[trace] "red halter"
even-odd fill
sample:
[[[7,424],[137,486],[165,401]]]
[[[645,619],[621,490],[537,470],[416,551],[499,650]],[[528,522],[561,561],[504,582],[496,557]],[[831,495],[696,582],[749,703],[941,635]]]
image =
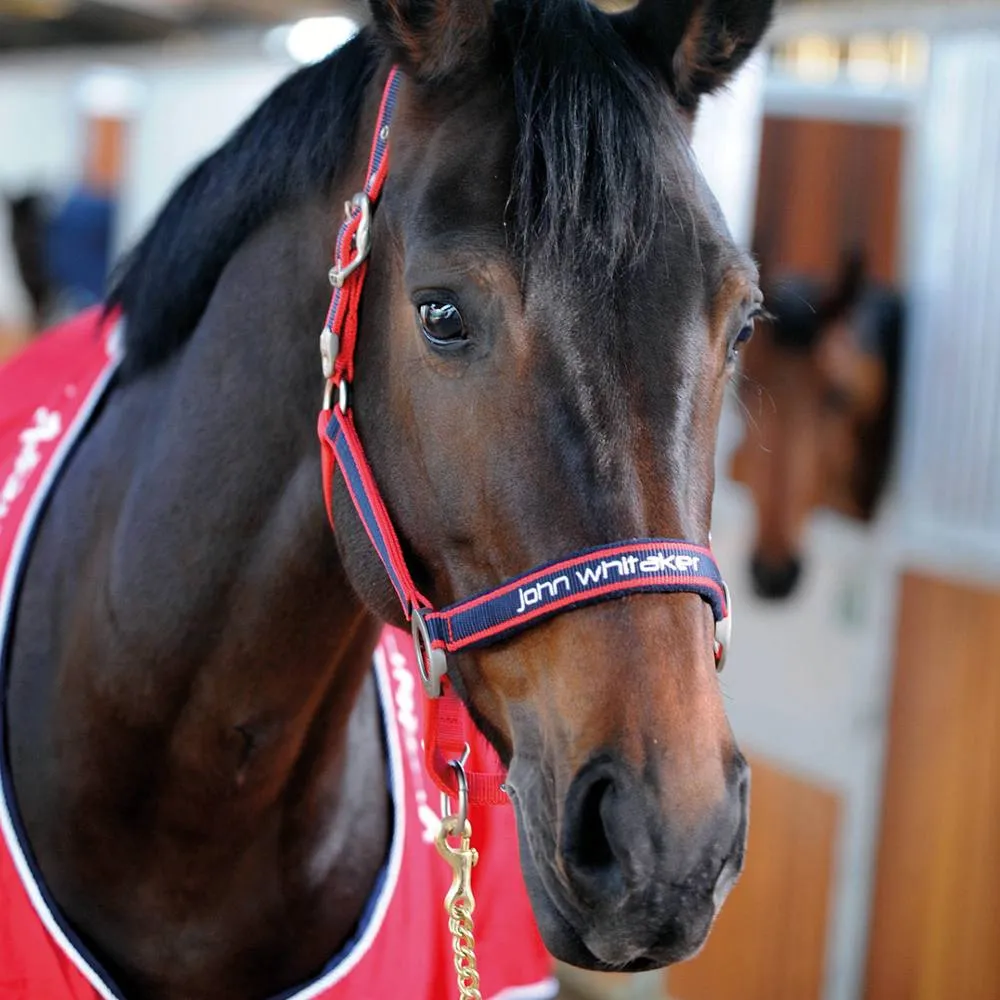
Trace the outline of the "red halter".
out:
[[[716,623],[716,662],[721,670],[730,637],[731,617],[728,591],[709,548],[674,539],[631,539],[580,552],[532,569],[493,588],[437,611],[416,586],[407,567],[397,535],[369,465],[355,427],[349,391],[353,379],[360,304],[371,244],[371,217],[388,170],[388,139],[401,75],[393,67],[386,82],[378,115],[364,188],[347,205],[329,275],[334,290],[320,342],[326,390],[318,424],[323,471],[323,491],[332,528],[332,479],[338,466],[355,507],[410,623],[428,702],[425,762],[441,792],[455,796],[457,789],[456,771],[451,765],[467,753],[464,723],[466,710],[447,679],[447,653],[495,644],[562,611],[639,592],[694,592],[710,604]],[[466,771],[469,802],[494,805],[509,801],[503,791],[504,770],[491,746],[481,737],[481,749],[495,765],[490,771]]]

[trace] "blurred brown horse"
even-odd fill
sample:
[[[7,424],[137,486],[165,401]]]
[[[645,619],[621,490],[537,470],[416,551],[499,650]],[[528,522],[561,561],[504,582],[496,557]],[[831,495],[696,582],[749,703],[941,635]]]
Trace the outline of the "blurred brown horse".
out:
[[[740,397],[749,414],[746,437],[733,459],[733,476],[750,487],[759,517],[750,570],[757,595],[782,600],[794,592],[802,572],[802,534],[811,511],[822,505],[863,521],[870,520],[882,495],[891,459],[897,411],[903,323],[901,295],[867,279],[861,253],[846,254],[834,282],[826,284],[798,275],[774,281],[765,293],[770,316],[744,351]]]
[[[54,285],[46,262],[45,241],[47,222],[47,208],[44,196],[36,192],[28,192],[18,196],[6,198],[9,221],[8,235],[14,254],[19,274],[31,306],[30,328],[34,331],[42,329],[49,321],[49,313],[54,297]]]
[[[27,296],[30,310],[26,323],[9,324],[0,319],[0,362],[13,355],[47,324],[55,294],[45,259],[46,210],[43,196],[35,191],[16,196],[2,196],[7,217],[5,237],[10,243],[18,276]]]

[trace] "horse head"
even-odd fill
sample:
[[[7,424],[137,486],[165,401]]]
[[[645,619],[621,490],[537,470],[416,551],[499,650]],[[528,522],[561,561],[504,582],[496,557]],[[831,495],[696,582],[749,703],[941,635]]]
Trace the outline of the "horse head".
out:
[[[769,315],[743,358],[740,394],[751,419],[745,439],[734,460],[734,474],[749,486],[757,509],[757,531],[750,568],[755,592],[767,599],[785,599],[795,591],[801,575],[803,536],[812,510],[825,504],[864,521],[871,517],[884,485],[890,454],[898,386],[901,304],[898,293],[875,285],[867,278],[865,258],[858,250],[844,253],[837,276],[826,284],[800,275],[788,275],[766,288]]]
[[[392,121],[391,166],[373,226],[352,396],[359,433],[415,578],[435,604],[446,604],[571,552],[627,538],[673,537],[708,546],[716,434],[724,390],[761,305],[754,264],[735,245],[688,142],[699,97],[726,83],[755,46],[769,21],[771,0],[723,0],[678,5],[649,0],[611,16],[584,2],[379,0],[371,5],[378,34],[404,75]],[[581,966],[639,971],[682,959],[699,947],[742,865],[747,824],[749,774],[727,721],[716,673],[713,613],[699,596],[688,594],[638,594],[557,616],[505,643],[453,656],[448,674],[505,763],[520,836],[522,868],[545,943],[556,956]],[[356,590],[383,619],[403,625],[393,594],[340,479],[334,482],[333,507],[342,559]]]

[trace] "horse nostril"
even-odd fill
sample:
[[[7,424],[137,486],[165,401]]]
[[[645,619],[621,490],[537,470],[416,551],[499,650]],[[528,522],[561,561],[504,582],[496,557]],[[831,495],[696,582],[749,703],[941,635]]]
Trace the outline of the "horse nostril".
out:
[[[603,869],[614,863],[614,854],[609,841],[602,812],[602,808],[609,795],[613,794],[613,786],[610,778],[603,778],[594,782],[586,792],[580,805],[579,826],[574,853],[576,866],[594,869]]]
[[[564,872],[570,884],[583,902],[607,904],[620,898],[640,880],[652,866],[652,849],[648,828],[649,818],[641,803],[643,797],[629,794],[627,775],[611,761],[603,759],[583,767],[570,786],[565,805],[561,846]]]
[[[751,573],[755,591],[759,597],[771,600],[787,599],[794,590],[801,575],[801,560],[796,557],[791,557],[781,562],[773,563],[756,554],[751,559]]]

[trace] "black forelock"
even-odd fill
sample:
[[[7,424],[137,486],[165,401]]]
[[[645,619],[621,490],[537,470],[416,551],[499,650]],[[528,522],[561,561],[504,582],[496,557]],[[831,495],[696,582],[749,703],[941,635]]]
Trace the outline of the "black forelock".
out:
[[[499,58],[508,64],[518,130],[510,205],[520,249],[528,258],[554,260],[560,268],[584,269],[600,280],[643,258],[667,202],[682,206],[694,195],[684,191],[692,166],[677,160],[691,155],[686,133],[661,81],[633,55],[607,16],[586,0],[500,0],[496,7]]]

